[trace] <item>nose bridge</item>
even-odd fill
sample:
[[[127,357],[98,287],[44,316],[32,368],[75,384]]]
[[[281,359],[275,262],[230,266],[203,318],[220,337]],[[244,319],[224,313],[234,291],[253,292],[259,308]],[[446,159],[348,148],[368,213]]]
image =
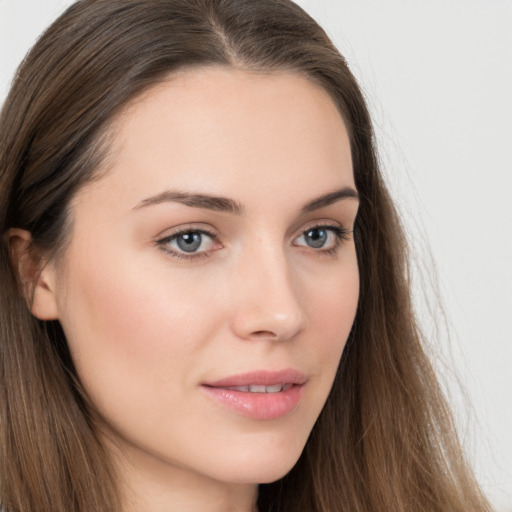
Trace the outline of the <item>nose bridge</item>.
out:
[[[234,310],[233,327],[238,336],[245,339],[256,338],[268,338],[278,340],[286,340],[292,338],[305,327],[306,317],[302,305],[298,284],[295,279],[282,243],[261,242],[254,244],[240,256],[236,271],[238,275],[238,291]]]

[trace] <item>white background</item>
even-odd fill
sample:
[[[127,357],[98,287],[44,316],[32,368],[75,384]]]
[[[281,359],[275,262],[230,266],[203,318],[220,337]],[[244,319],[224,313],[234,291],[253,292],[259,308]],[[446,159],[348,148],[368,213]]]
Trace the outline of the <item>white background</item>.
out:
[[[485,490],[499,511],[512,511],[512,121],[512,0],[385,0],[299,0],[300,4],[322,23],[345,56],[362,85],[373,113],[384,170],[409,232],[418,265],[416,296],[426,332],[435,342],[434,350],[444,362],[443,379],[454,404],[467,453]],[[60,0],[0,0],[0,103],[4,99],[13,71],[38,34],[71,2]],[[460,376],[468,401],[457,385],[455,374]],[[444,316],[440,314],[439,303],[444,306]],[[432,319],[432,311],[437,319],[437,329]]]

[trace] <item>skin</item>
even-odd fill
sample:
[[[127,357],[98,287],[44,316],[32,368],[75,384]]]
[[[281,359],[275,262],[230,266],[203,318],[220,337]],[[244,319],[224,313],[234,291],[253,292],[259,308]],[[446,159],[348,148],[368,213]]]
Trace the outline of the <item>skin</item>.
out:
[[[73,228],[65,256],[43,268],[34,294],[33,313],[43,319],[57,318],[64,328],[79,377],[105,421],[102,436],[117,462],[125,496],[125,511],[254,511],[258,483],[274,481],[287,473],[296,462],[327,397],[356,311],[359,289],[358,267],[352,231],[358,205],[357,198],[339,199],[326,206],[303,213],[303,206],[321,196],[348,187],[355,190],[348,136],[342,119],[328,94],[299,75],[288,73],[256,73],[215,67],[183,71],[145,93],[117,118],[106,176],[79,191],[72,204]],[[251,418],[213,401],[201,387],[202,383],[253,370],[278,370],[292,367],[308,376],[301,401],[289,414],[269,421]],[[169,200],[147,205],[144,200],[169,190],[218,196],[236,201],[244,213],[194,207]],[[173,235],[183,229],[209,231],[198,251],[185,259]],[[324,247],[312,247],[304,232],[323,225],[328,239]],[[339,242],[330,226],[342,226],[347,232]]]

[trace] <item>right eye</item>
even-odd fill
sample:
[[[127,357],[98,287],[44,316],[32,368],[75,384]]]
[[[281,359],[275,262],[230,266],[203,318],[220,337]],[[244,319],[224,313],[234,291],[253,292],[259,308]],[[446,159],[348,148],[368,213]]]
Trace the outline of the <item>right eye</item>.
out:
[[[190,258],[205,255],[210,251],[215,248],[216,243],[215,236],[203,230],[198,230],[188,229],[173,234],[158,241],[158,245],[175,257],[180,258]]]

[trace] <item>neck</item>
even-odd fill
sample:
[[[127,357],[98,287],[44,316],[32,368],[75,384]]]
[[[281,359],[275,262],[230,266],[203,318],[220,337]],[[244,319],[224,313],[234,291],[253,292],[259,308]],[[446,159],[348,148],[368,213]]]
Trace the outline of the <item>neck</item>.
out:
[[[234,487],[222,486],[198,478],[194,483],[189,479],[179,479],[178,475],[174,475],[170,481],[162,483],[150,478],[143,478],[139,477],[127,483],[122,512],[253,512],[257,512],[256,502],[257,496],[257,487],[239,486]]]

